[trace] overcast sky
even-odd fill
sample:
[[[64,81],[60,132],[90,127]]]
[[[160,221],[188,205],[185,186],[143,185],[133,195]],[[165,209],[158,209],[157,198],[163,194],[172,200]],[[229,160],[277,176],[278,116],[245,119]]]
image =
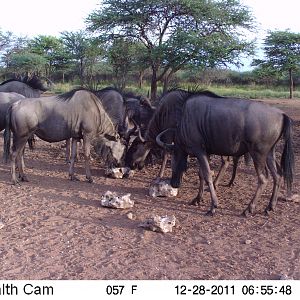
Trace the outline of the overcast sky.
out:
[[[59,36],[60,32],[65,31],[77,31],[85,28],[85,19],[91,12],[99,7],[100,0],[7,0],[1,0],[0,28],[4,31],[9,31],[18,36],[24,36],[33,37],[39,35],[50,35]],[[255,35],[262,40],[268,30],[284,30],[289,29],[293,32],[300,32],[300,0],[240,0],[242,4],[249,6],[259,25],[259,32]]]

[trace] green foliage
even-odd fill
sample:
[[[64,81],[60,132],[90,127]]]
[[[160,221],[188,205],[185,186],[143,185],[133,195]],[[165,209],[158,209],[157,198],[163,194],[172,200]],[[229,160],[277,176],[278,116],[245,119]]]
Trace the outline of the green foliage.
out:
[[[103,41],[111,41],[119,37],[141,42],[145,47],[149,64],[152,70],[152,99],[156,94],[157,82],[167,78],[189,63],[197,64],[201,66],[213,66],[230,63],[239,64],[238,55],[243,52],[252,52],[252,45],[243,39],[244,31],[252,28],[253,19],[248,9],[240,4],[238,0],[223,0],[217,1],[197,0],[171,0],[167,1],[159,0],[104,0],[101,8],[90,14],[87,20],[89,30],[98,34]]]
[[[38,74],[42,71],[44,67],[47,62],[45,58],[42,56],[38,54],[27,52],[21,52],[19,53],[15,53],[11,55],[9,67],[12,72],[18,73],[20,74],[25,73],[34,74]]]
[[[265,59],[259,60],[254,60],[253,65],[258,67],[257,73],[261,76],[279,77],[287,73],[289,74],[290,82],[290,98],[292,98],[293,90],[293,75],[296,71],[300,69],[300,33],[293,33],[289,31],[275,31],[269,33],[264,42]]]

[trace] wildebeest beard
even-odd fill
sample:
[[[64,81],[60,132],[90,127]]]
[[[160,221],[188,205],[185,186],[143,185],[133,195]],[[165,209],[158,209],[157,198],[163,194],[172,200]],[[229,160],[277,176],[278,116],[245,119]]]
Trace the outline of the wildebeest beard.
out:
[[[97,155],[105,162],[105,166],[111,168],[111,167],[115,167],[123,165],[123,163],[125,152],[125,146],[119,141],[121,140],[115,141],[109,140],[102,136],[93,140],[92,144]]]

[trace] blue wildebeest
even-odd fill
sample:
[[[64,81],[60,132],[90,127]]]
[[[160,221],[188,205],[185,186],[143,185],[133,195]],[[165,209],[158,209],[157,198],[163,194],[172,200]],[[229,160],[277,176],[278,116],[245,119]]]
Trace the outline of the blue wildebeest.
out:
[[[211,196],[211,207],[208,213],[214,214],[218,203],[207,156],[211,154],[240,157],[249,151],[258,177],[258,185],[254,196],[244,212],[246,216],[250,213],[254,213],[257,201],[266,187],[268,174],[263,174],[267,167],[273,178],[273,191],[265,213],[274,210],[276,205],[282,176],[289,192],[292,186],[294,169],[294,159],[292,141],[292,120],[280,110],[262,103],[248,100],[228,98],[220,98],[212,94],[198,93],[190,93],[182,97],[182,105],[177,107],[179,119],[176,128],[165,130],[157,136],[156,141],[163,147],[173,152],[173,157],[171,185],[179,188],[183,173],[187,167],[187,156],[192,155],[197,157],[199,164],[199,172],[200,184],[199,195],[202,197],[204,181],[208,184]],[[280,165],[276,163],[275,152],[275,146],[282,136],[285,140]],[[165,143],[161,138],[170,131],[175,135],[175,144]]]
[[[36,98],[40,97],[43,92],[47,91],[47,89],[43,84],[39,78],[35,76],[34,76],[30,78],[29,77],[25,77],[22,79],[10,79],[5,81],[0,84],[0,92],[14,92],[22,95],[26,97],[27,98]]]
[[[94,91],[93,92],[99,99],[102,103],[103,107],[109,116],[120,136],[125,138],[130,134],[130,130],[128,124],[128,118],[126,112],[126,104],[124,99],[122,95],[119,91],[112,87],[107,87],[100,90]],[[66,160],[69,161],[70,159],[70,149],[71,145],[70,140],[66,140]],[[103,143],[97,143],[97,151],[102,152],[103,156],[106,148],[106,147],[102,148]]]
[[[36,98],[40,97],[43,92],[47,91],[47,89],[39,78],[35,76],[31,77],[26,76],[21,79],[10,79],[5,81],[0,84],[0,93],[13,93],[9,97],[9,102],[7,96],[0,96],[0,131],[4,129],[5,124],[6,112],[9,106],[13,103],[24,98]],[[30,149],[33,149],[33,144],[34,140],[33,136],[28,139],[28,142]]]
[[[156,137],[162,131],[168,128],[175,128],[177,125],[180,118],[178,114],[185,98],[190,93],[187,91],[179,89],[175,89],[170,91],[163,95],[155,112],[152,111],[153,118],[147,120],[147,126],[144,134],[139,134],[139,137],[134,140],[126,155],[125,161],[126,165],[133,169],[137,168],[141,170],[144,166],[145,160],[151,150],[157,148]],[[222,165],[218,174],[214,182],[216,188],[229,163],[228,159],[222,159]],[[163,157],[163,161],[157,178],[162,178],[168,158],[168,152],[164,150]],[[236,169],[238,162],[238,157],[234,157],[234,167],[231,180],[228,185],[232,185],[234,181],[236,173]],[[174,140],[174,134],[170,132],[163,138],[170,143]],[[194,200],[200,199],[198,195]],[[209,92],[206,92],[206,94],[213,94]]]
[[[6,115],[8,108],[15,102],[23,98],[25,98],[26,97],[22,95],[14,92],[0,92],[0,131],[4,130],[5,129],[5,125]]]
[[[53,96],[41,98],[27,98],[12,105],[7,115],[7,119],[5,135],[5,153],[8,158],[10,147],[10,128],[13,133],[13,144],[11,158],[12,183],[17,183],[16,172],[15,170],[17,161],[20,174],[19,178],[23,181],[27,180],[23,169],[24,167],[22,154],[26,141],[30,135],[35,134],[44,141],[51,142],[57,142],[72,138],[72,147],[71,162],[69,170],[69,175],[71,180],[76,179],[74,175],[74,168],[77,140],[83,139],[84,155],[85,159],[86,177],[89,182],[92,182],[89,160],[90,160],[90,146],[96,144],[101,140],[101,143],[107,143],[107,147],[111,148],[111,153],[114,159],[120,160],[123,155],[124,150],[124,146],[120,144],[119,136],[113,123],[103,107],[102,103],[96,95],[90,91],[82,89],[78,89],[58,96]]]

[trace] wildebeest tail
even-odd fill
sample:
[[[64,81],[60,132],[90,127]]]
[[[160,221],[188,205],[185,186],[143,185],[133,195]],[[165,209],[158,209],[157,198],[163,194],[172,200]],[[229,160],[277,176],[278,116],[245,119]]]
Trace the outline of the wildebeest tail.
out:
[[[4,145],[3,158],[5,163],[7,163],[9,159],[10,154],[11,138],[11,132],[10,128],[11,122],[11,116],[12,106],[10,106],[7,111],[6,116],[6,124],[4,134]]]
[[[288,193],[291,192],[294,174],[294,153],[292,141],[292,121],[288,116],[284,114],[284,123],[282,135],[284,139],[284,148],[281,159],[281,167],[283,174],[284,179],[287,189]]]

